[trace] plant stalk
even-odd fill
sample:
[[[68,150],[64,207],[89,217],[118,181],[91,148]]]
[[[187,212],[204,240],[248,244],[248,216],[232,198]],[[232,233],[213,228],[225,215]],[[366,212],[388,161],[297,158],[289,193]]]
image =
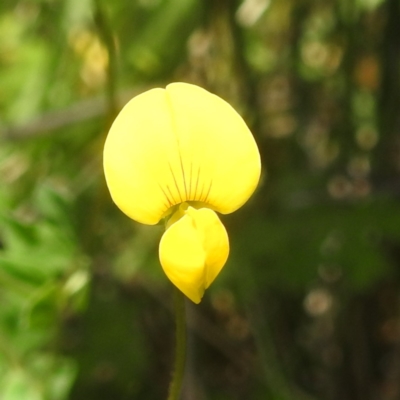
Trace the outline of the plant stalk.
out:
[[[176,334],[175,361],[173,373],[169,388],[169,392],[167,400],[179,400],[180,396],[184,374],[186,351],[186,326],[185,303],[185,297],[181,291],[175,287],[174,290],[174,308],[175,312]]]

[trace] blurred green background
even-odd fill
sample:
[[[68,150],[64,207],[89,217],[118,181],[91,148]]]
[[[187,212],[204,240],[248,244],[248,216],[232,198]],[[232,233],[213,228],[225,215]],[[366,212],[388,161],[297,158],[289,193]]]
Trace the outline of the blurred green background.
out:
[[[1,0],[0,11],[0,400],[117,400],[166,398],[174,347],[174,326],[171,305],[172,288],[159,265],[157,247],[163,228],[142,226],[126,218],[111,202],[102,173],[102,149],[107,131],[119,108],[134,94],[175,81],[197,83],[227,100],[244,116],[260,147],[264,171],[259,190],[239,212],[222,218],[229,232],[232,250],[228,263],[199,306],[188,303],[189,351],[183,396],[185,400],[261,399],[274,400],[400,400],[400,0]]]

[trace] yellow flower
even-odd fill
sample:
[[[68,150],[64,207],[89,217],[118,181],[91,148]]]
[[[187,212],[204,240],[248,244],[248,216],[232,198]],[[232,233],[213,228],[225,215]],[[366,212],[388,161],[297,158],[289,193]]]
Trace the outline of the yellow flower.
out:
[[[114,202],[130,218],[144,224],[155,225],[163,218],[167,219],[166,230],[161,240],[159,250],[160,262],[168,278],[188,297],[195,303],[199,303],[205,291],[217,276],[228,258],[229,242],[227,234],[215,211],[225,214],[235,211],[245,203],[254,191],[258,183],[261,169],[259,152],[253,137],[242,118],[227,102],[203,89],[194,85],[183,83],[173,83],[162,89],[152,89],[132,99],[122,110],[111,127],[104,147],[104,167],[107,184]]]

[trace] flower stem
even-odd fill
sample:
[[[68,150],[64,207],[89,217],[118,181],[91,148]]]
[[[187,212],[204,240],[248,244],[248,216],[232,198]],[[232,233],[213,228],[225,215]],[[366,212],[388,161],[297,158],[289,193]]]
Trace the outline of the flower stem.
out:
[[[174,306],[175,312],[176,334],[175,362],[173,374],[171,382],[170,381],[168,400],[178,400],[180,397],[181,390],[184,373],[186,350],[186,329],[185,306],[185,297],[179,289],[174,288]]]

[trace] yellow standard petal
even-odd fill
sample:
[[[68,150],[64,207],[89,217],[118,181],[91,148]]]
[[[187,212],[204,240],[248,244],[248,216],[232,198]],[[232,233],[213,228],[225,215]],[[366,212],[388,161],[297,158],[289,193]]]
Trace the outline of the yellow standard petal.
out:
[[[196,303],[200,302],[205,290],[214,280],[226,262],[229,252],[229,242],[227,232],[214,211],[204,208],[198,210],[185,204],[180,207],[181,218],[168,227],[161,240],[159,252],[161,265],[169,279],[189,298]]]
[[[184,83],[174,83],[163,89],[153,89],[134,98],[125,106],[113,124],[106,141],[104,151],[104,167],[107,183],[113,200],[123,212],[136,221],[147,224],[156,224],[162,218],[170,213],[176,205],[186,202],[200,203],[204,206],[222,213],[229,213],[234,211],[247,201],[257,186],[260,174],[260,156],[253,137],[240,115],[226,102],[220,98],[197,86]]]

